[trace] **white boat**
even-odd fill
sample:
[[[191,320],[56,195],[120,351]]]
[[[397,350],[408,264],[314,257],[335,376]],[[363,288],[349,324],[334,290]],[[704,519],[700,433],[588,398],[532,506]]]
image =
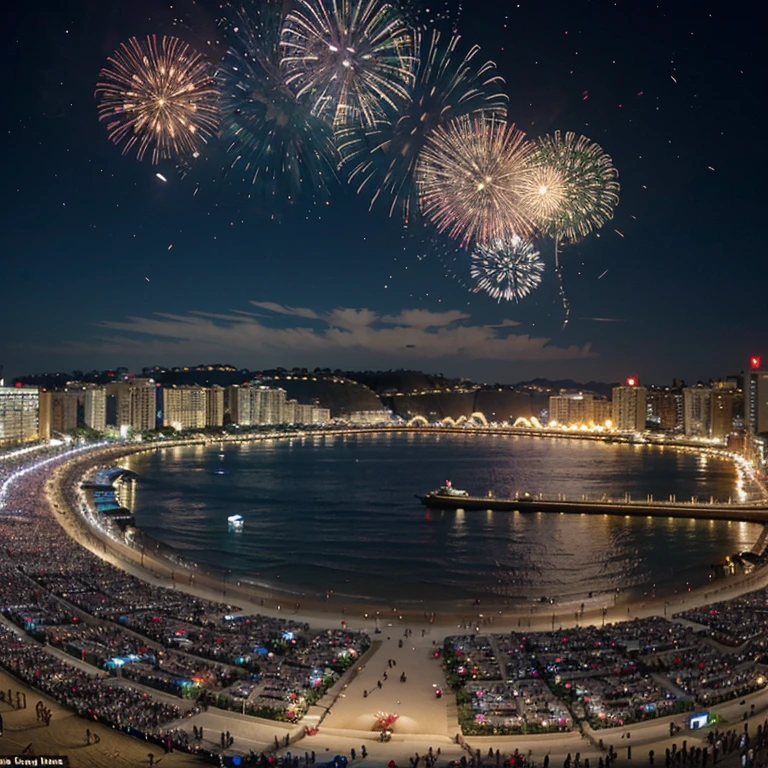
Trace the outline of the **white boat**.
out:
[[[244,518],[240,515],[232,515],[227,518],[228,526],[230,530],[239,531],[243,531],[244,522]]]
[[[450,480],[446,480],[444,486],[441,487],[430,492],[429,496],[445,496],[464,497],[468,497],[469,493],[465,490],[459,489],[453,487]]]

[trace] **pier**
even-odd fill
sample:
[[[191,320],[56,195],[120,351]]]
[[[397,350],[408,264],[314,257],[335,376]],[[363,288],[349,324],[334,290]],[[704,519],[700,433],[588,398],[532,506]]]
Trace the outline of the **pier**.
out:
[[[490,492],[487,496],[456,496],[437,494],[429,494],[417,497],[428,509],[479,510],[530,513],[556,513],[671,518],[710,520],[719,520],[768,524],[768,504],[764,501],[752,504],[744,503],[702,502],[695,500],[681,502],[672,497],[667,501],[654,501],[650,497],[644,501],[631,500],[628,496],[622,499],[570,499],[564,496],[548,498],[526,494],[510,498],[497,497]]]

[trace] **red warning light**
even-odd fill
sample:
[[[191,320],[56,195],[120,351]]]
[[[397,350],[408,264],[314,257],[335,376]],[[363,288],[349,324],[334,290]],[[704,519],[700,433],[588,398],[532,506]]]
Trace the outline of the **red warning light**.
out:
[[[626,385],[630,387],[633,387],[637,385],[638,381],[636,377],[629,377],[626,381]]]
[[[758,370],[761,366],[761,360],[760,356],[752,356],[750,359],[750,368],[753,370]]]

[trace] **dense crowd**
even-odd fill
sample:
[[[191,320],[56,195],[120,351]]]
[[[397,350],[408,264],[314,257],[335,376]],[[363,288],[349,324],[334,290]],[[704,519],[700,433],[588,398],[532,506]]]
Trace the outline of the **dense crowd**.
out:
[[[0,642],[3,666],[18,678],[49,695],[64,706],[84,716],[124,730],[134,730],[140,732],[152,732],[162,725],[180,717],[182,713],[179,708],[161,702],[146,693],[127,686],[119,686],[109,679],[90,674],[47,653],[43,647],[23,640],[20,634],[12,630],[0,628]]]
[[[237,607],[150,584],[107,563],[73,541],[55,519],[61,512],[45,500],[42,488],[51,466],[40,464],[9,485],[5,481],[26,462],[54,459],[59,450],[42,450],[0,465],[0,611],[17,629],[0,624],[0,666],[84,716],[185,749],[200,748],[184,729],[173,724],[192,703],[167,704],[168,697],[150,694],[151,689],[180,697],[192,697],[202,706],[210,702],[251,713],[286,719],[299,718],[314,696],[357,660],[369,645],[368,636],[343,630],[312,631],[308,625],[289,619],[242,613]],[[460,715],[465,733],[513,733],[571,729],[580,718],[597,727],[623,725],[742,695],[765,684],[761,670],[768,620],[768,590],[760,590],[729,601],[687,611],[671,620],[655,617],[601,627],[593,626],[547,632],[477,634],[448,638],[444,647],[446,676],[458,692]],[[45,646],[56,647],[74,659],[70,664]],[[67,503],[80,505],[73,489]],[[74,469],[67,483],[71,490],[77,474]]]
[[[688,610],[675,616],[697,623],[707,629],[715,639],[724,644],[734,646],[740,646],[750,641],[762,639],[768,631],[768,589],[761,589],[730,600]]]
[[[0,647],[0,665],[75,710],[119,727],[156,733],[157,729],[179,716],[180,709],[161,704],[146,688],[280,719],[297,719],[311,700],[369,646],[367,635],[345,631],[312,632],[307,624],[259,615],[244,616],[236,606],[199,598],[182,591],[154,586],[109,564],[72,540],[54,518],[61,512],[44,497],[43,484],[52,466],[43,462],[60,452],[41,450],[25,459],[39,463],[10,483],[5,482],[24,462],[12,461],[0,466],[0,484],[4,487],[0,512],[0,611],[26,635],[6,628]],[[60,649],[82,663],[77,668],[48,653],[45,644]],[[72,470],[65,485],[70,488],[68,504],[79,505],[74,485],[78,470]],[[104,670],[124,680],[104,679]],[[141,684],[141,692],[130,685]]]
[[[751,692],[767,682],[761,670],[762,645],[729,653],[714,644],[704,631],[687,622],[674,622],[657,616],[601,627],[590,626],[558,631],[460,636],[448,638],[444,646],[447,678],[459,692],[460,714],[465,733],[509,733],[571,729],[573,717],[586,720],[594,727],[619,726],[691,709],[696,705],[707,706]]]

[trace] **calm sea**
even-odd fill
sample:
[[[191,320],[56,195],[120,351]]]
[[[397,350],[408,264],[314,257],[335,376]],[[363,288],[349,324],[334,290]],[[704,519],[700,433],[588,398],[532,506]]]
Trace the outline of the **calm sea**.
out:
[[[441,485],[446,478],[473,494],[510,495],[517,492],[598,496],[669,497],[729,498],[735,491],[736,473],[730,462],[650,447],[540,438],[411,434],[279,440],[234,446],[177,448],[133,457],[129,466],[140,474],[135,501],[136,523],[149,534],[181,550],[190,559],[228,569],[238,576],[300,594],[324,597],[326,593],[398,604],[437,605],[445,601],[572,599],[614,591],[670,593],[707,582],[712,576],[711,565],[752,546],[761,531],[757,525],[725,522],[493,512],[427,512],[413,495]],[[246,518],[243,532],[229,532],[226,518],[234,513]]]

